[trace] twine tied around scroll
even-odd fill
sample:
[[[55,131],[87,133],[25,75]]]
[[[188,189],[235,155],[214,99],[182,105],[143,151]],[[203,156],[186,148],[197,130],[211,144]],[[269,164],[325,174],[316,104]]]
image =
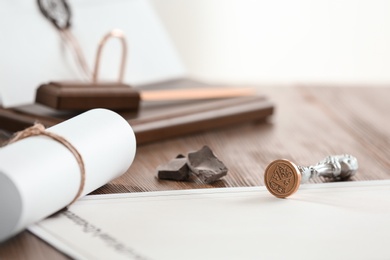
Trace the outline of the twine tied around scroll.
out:
[[[47,132],[43,125],[39,123],[35,123],[34,125],[23,130],[15,133],[13,137],[4,145],[7,145],[13,143],[31,136],[37,136],[41,135],[49,137],[54,140],[58,142],[64,146],[73,154],[76,159],[80,169],[81,179],[79,188],[77,193],[73,200],[68,204],[70,205],[74,203],[78,199],[82,193],[85,185],[86,174],[85,173],[85,167],[84,162],[81,155],[75,147],[71,143],[61,136],[48,131]]]

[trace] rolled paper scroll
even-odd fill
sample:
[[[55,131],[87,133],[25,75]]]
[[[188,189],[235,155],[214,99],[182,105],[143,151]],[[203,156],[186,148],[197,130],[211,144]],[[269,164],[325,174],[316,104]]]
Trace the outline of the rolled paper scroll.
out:
[[[73,153],[62,144],[46,136],[32,136],[0,148],[0,242],[21,231],[29,225],[50,215],[67,206],[75,197],[80,187],[81,180],[80,167]],[[136,142],[134,133],[130,125],[119,115],[114,112],[104,109],[94,109],[47,129],[47,131],[54,133],[62,137],[72,144],[80,154],[83,160],[85,168],[85,183],[81,197],[125,173],[133,161],[136,150]]]

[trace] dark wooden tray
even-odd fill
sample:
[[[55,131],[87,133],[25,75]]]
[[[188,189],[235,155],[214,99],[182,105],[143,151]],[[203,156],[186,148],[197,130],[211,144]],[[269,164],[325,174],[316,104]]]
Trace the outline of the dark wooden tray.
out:
[[[247,97],[240,97],[227,99],[178,102],[143,102],[138,113],[119,112],[129,123],[133,128],[136,135],[138,145],[216,128],[245,123],[264,120],[273,113],[274,107],[272,103],[264,96],[251,96]],[[72,112],[57,111],[38,104],[33,104],[10,109],[0,108],[0,128],[12,132],[18,131],[30,126],[38,121],[48,127],[56,124],[76,115],[76,113]],[[155,89],[174,88],[197,87],[207,87],[208,85],[191,80],[178,80],[174,81],[169,81],[158,84],[152,84],[139,87],[139,89]]]

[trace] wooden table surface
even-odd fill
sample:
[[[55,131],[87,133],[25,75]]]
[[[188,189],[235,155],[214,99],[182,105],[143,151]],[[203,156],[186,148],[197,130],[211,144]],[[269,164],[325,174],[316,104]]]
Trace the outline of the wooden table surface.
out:
[[[302,165],[309,165],[317,162],[330,154],[350,153],[358,158],[360,169],[352,181],[390,179],[390,88],[380,87],[320,87],[296,86],[294,87],[259,87],[259,92],[268,96],[276,105],[275,113],[268,122],[239,125],[150,144],[139,147],[133,164],[124,175],[95,191],[94,194],[125,192],[137,192],[163,190],[222,187],[253,186],[263,186],[263,172],[269,162],[283,157]],[[208,145],[229,168],[228,175],[222,180],[212,185],[207,185],[194,182],[182,182],[164,181],[156,179],[156,167],[167,162],[177,155],[200,149],[204,145]],[[25,230],[20,234],[0,244],[0,259],[67,259],[67,257]],[[309,182],[327,182],[321,178],[315,178]]]

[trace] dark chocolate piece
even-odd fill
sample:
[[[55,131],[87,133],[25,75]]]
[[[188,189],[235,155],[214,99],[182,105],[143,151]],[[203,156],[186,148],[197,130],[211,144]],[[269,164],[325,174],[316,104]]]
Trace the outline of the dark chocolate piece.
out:
[[[158,178],[161,179],[170,180],[183,181],[188,180],[189,176],[189,169],[187,165],[187,159],[185,158],[175,158],[166,164],[158,167],[157,169],[158,171]]]
[[[221,178],[226,175],[228,170],[226,166],[216,157],[212,151],[208,146],[204,146],[203,148],[196,152],[189,153],[188,156],[187,164],[189,168],[199,179],[208,184],[220,179]]]

